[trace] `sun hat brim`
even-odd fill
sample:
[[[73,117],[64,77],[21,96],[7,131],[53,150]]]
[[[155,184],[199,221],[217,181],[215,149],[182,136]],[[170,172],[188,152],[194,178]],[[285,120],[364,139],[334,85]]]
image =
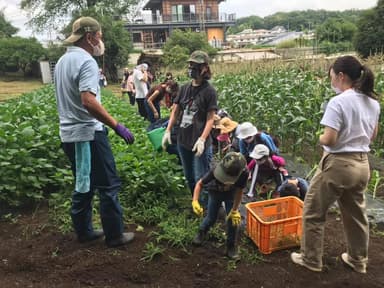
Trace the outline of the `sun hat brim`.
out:
[[[258,131],[256,127],[250,127],[250,128],[247,132],[243,133],[239,133],[237,136],[237,138],[242,139],[248,138],[248,137],[256,135]]]
[[[83,34],[71,34],[69,37],[64,40],[64,43],[71,44],[75,43],[76,42],[82,37],[83,37]]]

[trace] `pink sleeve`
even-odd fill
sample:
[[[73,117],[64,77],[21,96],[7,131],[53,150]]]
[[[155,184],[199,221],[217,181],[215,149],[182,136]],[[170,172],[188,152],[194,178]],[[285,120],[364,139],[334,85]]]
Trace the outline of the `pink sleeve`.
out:
[[[256,161],[257,160],[253,159],[248,163],[247,167],[250,172],[255,166],[256,162]]]
[[[285,166],[286,162],[285,164],[285,159],[283,157],[275,155],[272,155],[271,157],[274,164],[278,167]]]

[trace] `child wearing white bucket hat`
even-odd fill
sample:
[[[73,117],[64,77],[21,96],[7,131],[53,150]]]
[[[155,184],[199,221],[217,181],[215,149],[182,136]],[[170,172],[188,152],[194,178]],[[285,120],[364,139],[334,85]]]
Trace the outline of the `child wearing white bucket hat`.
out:
[[[269,148],[270,154],[279,154],[278,146],[275,141],[268,133],[260,131],[250,122],[246,122],[239,124],[236,130],[236,135],[239,139],[239,147],[240,153],[244,155],[249,163],[250,159],[250,154],[254,148],[258,144],[263,144]]]
[[[257,144],[249,155],[253,160],[249,162],[247,166],[250,172],[254,168],[254,173],[258,173],[253,177],[256,177],[254,182],[258,184],[262,187],[266,187],[264,185],[275,182],[275,190],[281,185],[284,178],[284,173],[287,171],[284,169],[285,161],[281,156],[274,155],[270,155],[270,150],[266,145],[262,144]],[[252,184],[250,189],[247,195],[249,197],[254,197],[253,188]],[[261,191],[262,195],[265,191]]]

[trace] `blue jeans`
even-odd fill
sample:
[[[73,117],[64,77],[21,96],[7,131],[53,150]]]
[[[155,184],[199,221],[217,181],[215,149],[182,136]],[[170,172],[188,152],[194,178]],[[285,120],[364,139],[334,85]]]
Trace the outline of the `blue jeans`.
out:
[[[207,214],[203,220],[199,228],[202,231],[207,232],[215,224],[218,215],[219,209],[224,201],[225,205],[226,213],[228,215],[232,208],[234,199],[234,193],[230,191],[228,192],[209,192],[208,203],[208,209]],[[230,218],[227,222],[227,246],[232,246],[235,244],[237,232],[237,226],[232,225],[232,221]]]
[[[210,169],[210,164],[212,157],[212,147],[210,146],[205,149],[203,153],[200,157],[196,157],[194,152],[185,148],[178,144],[178,149],[181,162],[183,167],[184,175],[187,181],[189,187],[191,191],[192,195],[196,184],[198,180],[202,178]],[[204,189],[200,195],[199,202],[203,207],[207,207],[207,193]]]
[[[156,122],[157,119],[154,118],[154,116],[153,112],[148,103],[147,99],[145,99],[144,103],[147,114],[148,120],[152,123]],[[158,113],[159,117],[158,119],[162,118],[161,117],[160,109],[160,105],[159,102],[154,102],[153,104]]]
[[[108,139],[107,134],[107,128],[103,131],[96,131],[94,140],[90,141],[91,147],[91,180],[90,191],[86,193],[81,193],[74,191],[72,196],[71,217],[75,232],[80,237],[86,237],[93,233],[92,216],[92,202],[95,191],[98,189],[100,201],[100,216],[106,239],[106,241],[120,237],[123,232],[123,221],[122,210],[117,196],[121,186],[121,181],[117,175],[115,163]],[[62,143],[63,149],[71,162],[73,175],[76,175],[75,170],[75,154],[74,143]]]

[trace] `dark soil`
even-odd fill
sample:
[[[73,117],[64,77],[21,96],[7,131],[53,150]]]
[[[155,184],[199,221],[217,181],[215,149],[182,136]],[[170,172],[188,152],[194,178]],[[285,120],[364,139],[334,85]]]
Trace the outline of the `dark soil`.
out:
[[[382,271],[384,264],[384,236],[372,231],[370,241],[368,274],[362,275],[354,272],[343,265],[340,261],[339,255],[346,250],[343,239],[342,224],[337,213],[329,213],[325,234],[324,256],[326,265],[323,273],[316,273],[295,265],[290,261],[289,254],[297,249],[282,250],[266,255],[253,265],[243,259],[237,263],[224,258],[224,247],[217,247],[214,241],[209,241],[202,247],[187,247],[188,253],[179,249],[168,248],[165,252],[149,262],[142,261],[144,245],[149,241],[148,234],[152,229],[146,226],[143,232],[136,232],[136,240],[126,247],[117,249],[106,248],[102,240],[89,244],[79,244],[72,233],[65,235],[59,233],[48,223],[47,208],[41,208],[33,213],[24,213],[13,223],[0,221],[0,287],[143,287],[341,287],[384,287],[384,275]],[[136,227],[125,227],[131,231]]]

